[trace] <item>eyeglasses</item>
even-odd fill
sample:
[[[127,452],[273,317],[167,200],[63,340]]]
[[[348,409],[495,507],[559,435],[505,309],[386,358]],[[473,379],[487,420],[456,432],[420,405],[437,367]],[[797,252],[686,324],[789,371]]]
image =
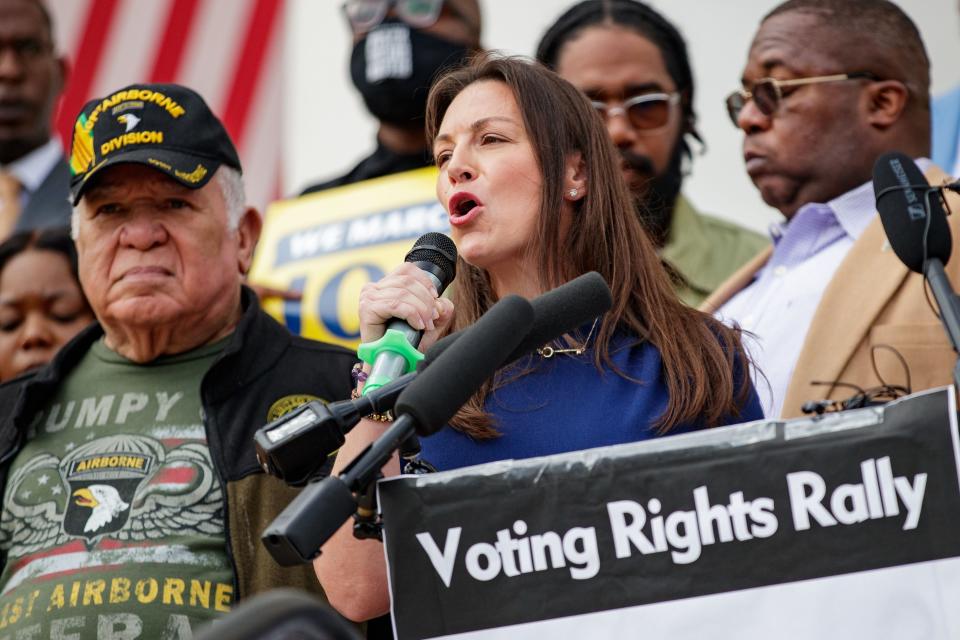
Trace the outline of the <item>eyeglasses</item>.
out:
[[[24,38],[20,39],[16,39],[6,42],[0,41],[0,54],[4,49],[9,48],[21,62],[31,62],[52,51],[52,47],[49,42],[45,42],[41,40],[33,38]]]
[[[766,116],[773,116],[783,98],[783,88],[823,83],[838,82],[856,79],[880,80],[877,76],[869,72],[854,72],[849,73],[784,80],[780,80],[773,78],[764,78],[754,83],[750,90],[742,89],[733,92],[726,99],[726,105],[728,113],[734,125],[738,126],[739,114],[749,100],[753,99],[756,106],[760,112]]]
[[[638,95],[623,101],[619,106],[609,107],[607,103],[600,101],[591,101],[591,104],[601,116],[605,120],[617,115],[624,115],[635,129],[647,133],[652,133],[667,126],[670,122],[673,105],[680,103],[680,93],[674,92],[672,93],[654,93]]]
[[[437,22],[444,7],[445,0],[348,0],[342,6],[354,32],[360,33],[369,31],[381,23],[392,6],[396,16],[402,21],[415,28],[425,28],[431,26]],[[446,4],[447,9],[455,16],[469,23],[466,16],[452,4]]]

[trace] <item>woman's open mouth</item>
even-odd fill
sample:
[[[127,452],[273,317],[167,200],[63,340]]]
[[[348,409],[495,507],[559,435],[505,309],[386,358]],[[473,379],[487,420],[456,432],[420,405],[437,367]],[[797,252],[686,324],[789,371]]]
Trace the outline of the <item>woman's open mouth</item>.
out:
[[[451,224],[456,225],[461,225],[466,224],[475,218],[482,211],[483,205],[479,198],[468,192],[458,192],[451,197],[448,202],[448,209]]]

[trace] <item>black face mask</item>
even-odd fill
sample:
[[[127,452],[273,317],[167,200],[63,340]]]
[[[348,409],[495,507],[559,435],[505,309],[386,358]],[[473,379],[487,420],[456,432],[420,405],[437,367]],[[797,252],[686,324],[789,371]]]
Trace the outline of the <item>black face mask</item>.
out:
[[[684,176],[683,171],[683,145],[677,141],[667,167],[661,175],[654,175],[653,163],[648,157],[634,154],[627,150],[621,150],[622,157],[635,171],[652,176],[646,184],[643,193],[637,195],[636,208],[642,224],[657,246],[662,246],[666,240],[672,220],[673,211],[676,199],[680,193]]]
[[[470,53],[467,47],[409,27],[404,22],[389,20],[380,24],[354,45],[351,58],[351,77],[371,114],[383,122],[407,127],[423,125],[427,96],[431,83],[442,69],[462,64]]]

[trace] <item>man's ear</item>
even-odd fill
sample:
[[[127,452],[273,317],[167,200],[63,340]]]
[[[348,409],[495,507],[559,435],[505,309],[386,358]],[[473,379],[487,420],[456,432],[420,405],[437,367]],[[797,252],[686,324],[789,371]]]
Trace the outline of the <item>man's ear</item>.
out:
[[[886,129],[897,123],[903,115],[909,99],[909,90],[904,83],[896,80],[874,81],[867,86],[865,95],[868,124],[881,129]]]
[[[56,72],[57,76],[56,81],[56,87],[57,99],[61,95],[71,75],[71,67],[68,58],[65,56],[58,56],[55,60]]]
[[[254,252],[262,230],[262,219],[259,213],[255,208],[250,207],[245,210],[240,220],[236,231],[239,243],[238,252],[238,267],[241,275],[246,275],[251,267]]]
[[[581,151],[577,151],[568,155],[566,159],[564,172],[563,195],[564,199],[571,201],[576,201],[585,196],[588,187],[586,176],[586,168]]]
[[[48,132],[51,137],[56,137],[56,131],[49,128],[56,126],[57,118],[63,106],[64,91],[71,75],[71,66],[69,61],[66,56],[57,56],[53,61],[51,84],[48,89],[50,93],[46,107],[50,109],[51,119],[47,124]],[[70,140],[68,139],[67,153],[71,151],[70,144]],[[71,120],[71,133],[73,125]]]

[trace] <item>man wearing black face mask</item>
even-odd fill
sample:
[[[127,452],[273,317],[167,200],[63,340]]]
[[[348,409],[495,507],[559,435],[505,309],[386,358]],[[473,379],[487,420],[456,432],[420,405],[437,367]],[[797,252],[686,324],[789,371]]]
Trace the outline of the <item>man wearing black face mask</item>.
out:
[[[427,94],[432,80],[442,68],[461,64],[480,48],[481,15],[478,0],[348,0],[344,7],[353,35],[353,49],[351,57],[351,77],[369,111],[379,122],[376,151],[343,176],[308,187],[302,195],[430,165],[431,158],[425,142],[424,121]]]
[[[536,57],[586,94],[604,118],[612,141],[621,153],[623,173],[637,201],[637,211],[652,240],[660,249],[660,256],[675,273],[675,291],[684,302],[696,306],[731,273],[765,246],[768,240],[731,223],[698,213],[681,194],[684,158],[690,159],[689,137],[700,142],[693,105],[693,81],[684,40],[676,28],[653,8],[633,0],[586,0],[571,7],[550,27],[539,44]]]

